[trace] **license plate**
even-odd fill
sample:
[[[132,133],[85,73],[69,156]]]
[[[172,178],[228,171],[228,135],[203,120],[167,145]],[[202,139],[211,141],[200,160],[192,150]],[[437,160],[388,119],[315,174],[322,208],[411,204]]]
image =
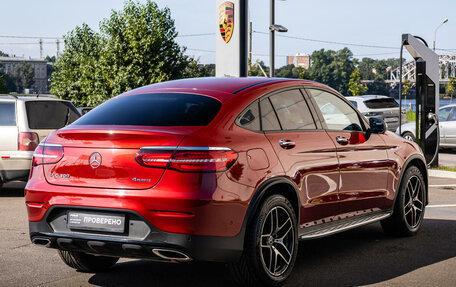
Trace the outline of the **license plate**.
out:
[[[110,214],[104,213],[81,212],[69,211],[67,218],[67,225],[69,229],[85,230],[107,232],[120,233],[124,233],[125,227],[125,215]]]

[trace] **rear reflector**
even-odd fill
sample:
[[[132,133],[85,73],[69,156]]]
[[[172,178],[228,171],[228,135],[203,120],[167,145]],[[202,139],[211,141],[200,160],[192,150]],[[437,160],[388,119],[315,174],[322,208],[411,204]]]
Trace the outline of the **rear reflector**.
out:
[[[36,208],[42,208],[44,204],[45,203],[37,202],[27,202],[26,205],[27,207]]]
[[[18,150],[21,151],[34,151],[37,147],[39,143],[39,138],[37,133],[33,132],[20,132],[18,136]]]
[[[185,172],[210,172],[225,171],[231,167],[235,162],[237,158],[237,153],[227,148],[194,148],[190,147],[159,150],[157,146],[157,149],[144,148],[137,152],[135,159],[141,165],[146,167],[161,168],[167,168]]]
[[[62,146],[58,144],[45,144],[41,143],[36,149],[33,155],[32,166],[36,166],[42,164],[54,164],[58,162],[62,159],[64,155],[64,151],[63,146]]]

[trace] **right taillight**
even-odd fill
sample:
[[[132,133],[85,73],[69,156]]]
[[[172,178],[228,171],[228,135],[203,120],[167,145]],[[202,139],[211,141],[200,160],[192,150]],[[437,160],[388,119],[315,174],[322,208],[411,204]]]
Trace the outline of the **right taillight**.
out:
[[[63,158],[64,154],[64,150],[62,145],[56,144],[49,144],[41,143],[36,149],[33,155],[32,164],[32,166],[35,166],[43,164],[53,164],[58,162]]]
[[[135,156],[136,161],[143,166],[157,168],[166,168],[184,172],[213,172],[224,171],[230,168],[234,164],[238,157],[237,153],[227,148],[196,148],[193,151],[191,147],[186,147],[184,148],[178,148],[175,150],[171,150],[141,149]]]

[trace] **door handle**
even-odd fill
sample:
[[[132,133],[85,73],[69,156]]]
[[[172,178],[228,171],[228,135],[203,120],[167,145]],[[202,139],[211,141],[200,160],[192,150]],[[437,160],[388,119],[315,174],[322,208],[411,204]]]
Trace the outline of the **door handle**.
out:
[[[336,139],[337,143],[339,143],[341,145],[347,145],[349,142],[350,141],[346,138],[345,137],[337,136]]]
[[[282,139],[279,141],[279,145],[283,148],[286,149],[290,149],[296,146],[295,142],[294,142],[290,140]]]

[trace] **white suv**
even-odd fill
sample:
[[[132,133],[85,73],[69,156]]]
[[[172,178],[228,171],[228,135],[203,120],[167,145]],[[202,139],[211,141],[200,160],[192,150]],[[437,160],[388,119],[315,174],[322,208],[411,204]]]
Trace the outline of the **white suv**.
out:
[[[390,131],[395,131],[399,126],[399,105],[394,98],[378,95],[364,95],[366,96],[346,97],[366,118],[374,117],[383,119],[387,126]],[[402,124],[407,122],[406,114],[403,110],[402,120]]]
[[[51,132],[61,128],[71,123],[81,116],[80,114],[71,102],[66,101],[50,96],[28,96],[0,95],[0,188],[3,183],[15,180],[27,180],[31,164],[33,152],[40,142]]]

